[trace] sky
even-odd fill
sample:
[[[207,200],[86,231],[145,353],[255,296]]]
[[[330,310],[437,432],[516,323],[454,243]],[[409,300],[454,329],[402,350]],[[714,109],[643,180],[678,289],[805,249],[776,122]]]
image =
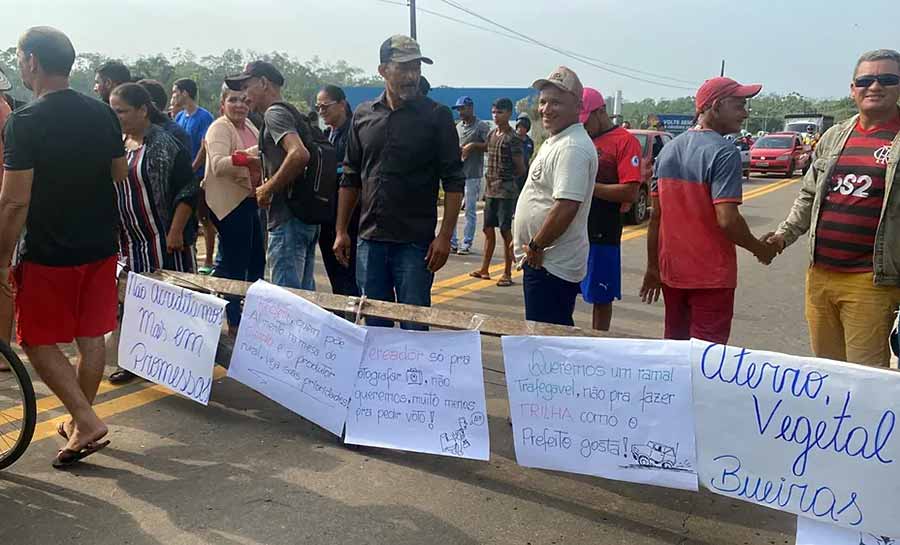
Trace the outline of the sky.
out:
[[[609,96],[620,90],[627,101],[691,95],[704,79],[717,75],[724,58],[726,75],[742,81],[763,83],[765,92],[795,93],[818,98],[846,96],[855,61],[862,52],[878,48],[900,49],[900,0],[869,0],[851,3],[841,0],[734,0],[447,0],[551,47],[556,51],[497,34],[510,34],[452,6],[444,0],[417,0],[418,7],[496,31],[490,32],[420,11],[418,15],[418,38],[424,53],[436,62],[422,70],[433,85],[481,87],[525,87],[563,63],[576,71],[585,86],[596,87]],[[393,33],[409,33],[409,10],[401,0],[0,0],[4,14],[0,19],[0,47],[12,47],[23,30],[32,25],[52,25],[68,33],[77,50],[133,60],[142,55],[171,52],[175,48],[191,50],[199,56],[217,54],[229,48],[287,52],[303,61],[317,56],[326,61],[344,60],[375,75],[380,43]],[[564,55],[570,52],[627,68],[606,67],[618,72],[679,87],[666,86],[626,77]]]

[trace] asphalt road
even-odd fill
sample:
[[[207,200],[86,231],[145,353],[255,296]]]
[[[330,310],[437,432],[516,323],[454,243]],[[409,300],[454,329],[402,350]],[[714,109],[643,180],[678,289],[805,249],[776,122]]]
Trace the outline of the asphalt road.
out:
[[[696,494],[569,474],[521,468],[515,462],[498,340],[484,337],[484,365],[492,449],[490,463],[375,449],[347,450],[328,433],[228,378],[217,380],[207,409],[140,381],[118,388],[104,382],[97,400],[99,413],[110,424],[112,445],[70,472],[53,471],[49,463],[61,443],[55,435],[56,423],[65,417],[59,404],[39,382],[39,423],[35,440],[23,459],[0,474],[0,542],[20,545],[60,543],[130,544],[424,544],[649,544],[784,545],[794,543],[795,523],[792,516],[703,492]],[[803,310],[803,289],[806,258],[803,240],[766,268],[745,252],[739,252],[740,277],[731,343],[803,355],[809,353]],[[435,283],[434,303],[443,307],[523,319],[521,276],[514,286],[505,288],[467,276],[480,265],[480,239],[472,256],[452,256]],[[662,336],[663,307],[642,305],[637,295],[646,261],[644,228],[627,227],[623,242],[623,300],[615,305],[612,335]],[[785,215],[798,189],[798,183],[770,178],[747,180],[742,211],[755,234],[772,230]],[[575,323],[590,328],[590,307],[579,301]],[[324,275],[317,276],[320,290],[328,285]]]

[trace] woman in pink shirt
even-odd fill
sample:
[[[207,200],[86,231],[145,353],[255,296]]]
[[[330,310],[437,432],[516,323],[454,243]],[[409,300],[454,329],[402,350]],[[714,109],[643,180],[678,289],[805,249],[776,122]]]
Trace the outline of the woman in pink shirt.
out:
[[[203,182],[206,202],[211,213],[211,218],[219,234],[221,260],[216,265],[212,275],[218,277],[253,282],[263,277],[265,264],[264,236],[255,197],[255,189],[261,184],[261,173],[258,167],[258,130],[248,119],[249,109],[246,102],[246,95],[240,91],[234,91],[223,85],[221,100],[221,115],[209,128],[205,138],[207,151],[205,178]],[[240,320],[240,307],[237,301],[229,302],[226,312],[230,331],[234,331]]]

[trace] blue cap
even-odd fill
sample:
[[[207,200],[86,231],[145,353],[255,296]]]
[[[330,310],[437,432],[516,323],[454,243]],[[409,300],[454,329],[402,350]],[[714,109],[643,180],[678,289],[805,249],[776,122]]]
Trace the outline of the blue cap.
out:
[[[457,99],[456,104],[451,108],[456,109],[466,106],[473,106],[474,102],[471,97],[467,96],[462,96]]]

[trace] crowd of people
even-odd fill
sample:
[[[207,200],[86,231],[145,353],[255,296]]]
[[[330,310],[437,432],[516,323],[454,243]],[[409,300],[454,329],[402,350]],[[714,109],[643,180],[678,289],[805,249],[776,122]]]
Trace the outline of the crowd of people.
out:
[[[62,31],[38,26],[24,32],[17,45],[18,72],[35,99],[12,112],[2,108],[4,169],[0,202],[0,323],[4,337],[10,333],[14,298],[18,340],[43,380],[63,402],[72,418],[57,429],[66,442],[52,463],[64,468],[107,446],[107,428],[91,407],[105,367],[104,335],[117,327],[116,263],[135,271],[198,271],[195,246],[201,230],[207,243],[206,264],[215,276],[252,282],[265,276],[267,264],[274,284],[313,291],[317,246],[334,293],[430,307],[433,279],[452,253],[470,253],[476,229],[478,200],[484,190],[484,257],[472,276],[489,280],[499,229],[504,265],[497,286],[511,286],[514,266],[523,269],[525,318],[571,326],[577,296],[593,305],[592,327],[609,330],[614,300],[621,299],[621,206],[637,199],[642,151],[635,137],[609,117],[602,92],[582,85],[577,73],[563,65],[534,82],[542,126],[549,135],[536,151],[528,116],[515,118],[513,102],[501,97],[492,104],[493,127],[476,118],[472,99],[462,96],[451,109],[428,98],[421,65],[432,63],[412,38],[396,34],[380,45],[378,70],[386,87],[376,99],[351,107],[343,90],[330,84],[316,94],[314,109],[327,128],[282,99],[286,80],[275,65],[256,60],[222,82],[218,117],[198,106],[196,82],[179,78],[169,92],[157,80],[134,80],[126,65],[110,61],[96,70],[95,100],[68,87],[75,49]],[[754,236],[741,214],[742,168],[739,151],[723,137],[739,131],[747,115],[746,101],[762,89],[722,77],[708,79],[695,94],[697,125],[664,147],[655,164],[645,277],[639,294],[646,303],[665,299],[665,338],[729,341],[737,280],[736,247],[743,247],[765,265],[806,232],[810,237],[805,304],[813,352],[818,356],[880,366],[889,364],[888,332],[900,302],[900,199],[892,198],[891,185],[900,178],[900,52],[880,49],[861,56],[849,87],[860,113],[823,134],[790,214],[775,232]],[[337,180],[330,195],[314,194],[325,216],[311,214],[305,184],[324,165],[333,170],[317,180]],[[229,300],[226,313],[230,332],[240,325],[240,300]],[[73,366],[59,346],[75,340],[80,356]],[[465,218],[461,239],[455,224],[465,201]],[[130,380],[131,374],[121,368],[109,380]],[[394,326],[388,319],[369,319],[368,325]],[[400,323],[404,329],[426,329],[418,323]],[[437,219],[441,189],[444,215]]]

